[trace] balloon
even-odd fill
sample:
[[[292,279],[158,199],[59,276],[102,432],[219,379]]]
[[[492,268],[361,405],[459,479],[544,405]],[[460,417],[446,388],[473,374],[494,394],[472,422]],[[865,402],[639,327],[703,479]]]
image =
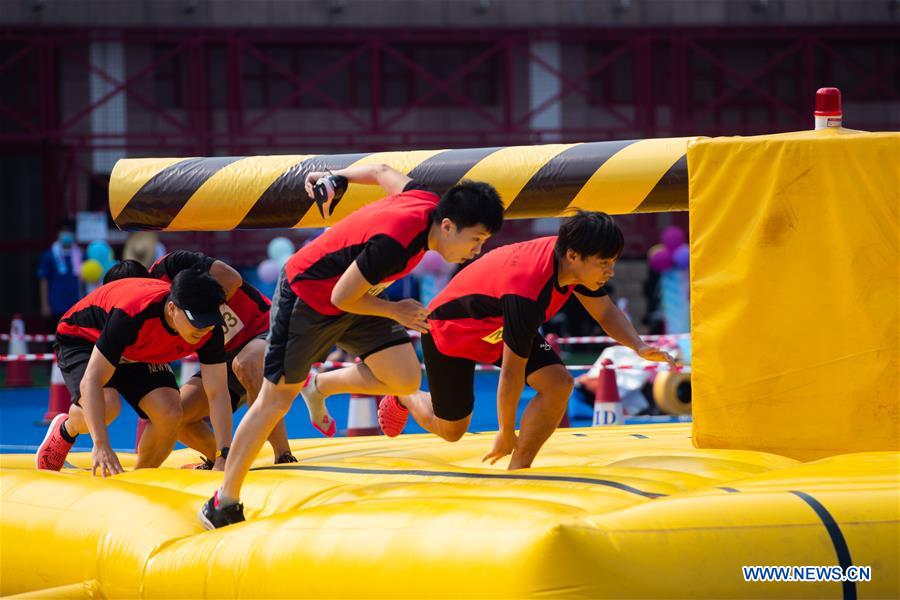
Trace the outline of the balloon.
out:
[[[678,247],[686,242],[686,237],[684,232],[679,226],[668,226],[663,232],[661,238],[662,243],[671,251],[673,251]]]
[[[276,261],[271,259],[267,259],[260,262],[257,268],[257,274],[260,280],[264,283],[270,284],[276,281],[280,272],[280,268]]]
[[[88,246],[86,252],[87,259],[93,259],[102,265],[103,264],[108,263],[113,255],[112,249],[106,241],[102,240],[93,240]]]
[[[282,265],[295,251],[295,247],[292,241],[285,237],[276,237],[271,240],[268,245],[267,252],[268,258],[277,262],[281,261]]]
[[[652,255],[661,250],[665,250],[666,248],[664,244],[656,244],[649,249],[646,256],[648,261],[651,259]]]
[[[425,274],[438,275],[442,273],[444,269],[444,261],[442,256],[436,251],[427,251],[420,262],[415,269],[416,274]]]
[[[652,254],[649,258],[649,266],[655,271],[659,273],[665,272],[673,266],[672,253],[667,248],[663,248]]]
[[[672,254],[672,259],[675,266],[681,269],[686,269],[689,267],[690,257],[690,249],[688,244],[682,244],[676,248]]]
[[[95,259],[88,259],[82,263],[80,276],[86,283],[95,283],[99,281],[103,275],[104,271],[103,267],[100,262]]]

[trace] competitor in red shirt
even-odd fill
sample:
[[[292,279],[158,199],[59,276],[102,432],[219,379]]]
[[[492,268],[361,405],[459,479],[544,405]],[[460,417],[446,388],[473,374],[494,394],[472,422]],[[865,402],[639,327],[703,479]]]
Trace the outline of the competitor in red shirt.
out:
[[[542,445],[560,423],[574,383],[558,355],[537,331],[574,295],[608,334],[649,360],[673,362],[668,353],[644,343],[627,318],[608,297],[603,285],[614,275],[614,266],[624,246],[623,234],[608,214],[584,211],[562,222],[558,235],[500,247],[464,268],[429,305],[430,332],[422,337],[422,347],[430,391],[406,396],[385,396],[379,407],[379,421],[386,435],[395,436],[401,432],[410,413],[423,428],[449,441],[456,441],[467,431],[474,403],[473,384],[476,361],[501,366],[497,395],[499,428],[492,450],[483,458],[494,463],[512,452],[509,469],[529,467]],[[517,407],[525,382],[537,391],[524,412],[518,437],[515,432]]]
[[[304,399],[313,425],[327,436],[335,435],[336,426],[324,403],[328,396],[341,393],[380,395],[387,393],[410,394],[419,388],[421,369],[406,328],[427,332],[426,309],[414,299],[391,302],[380,294],[392,282],[410,273],[428,249],[437,251],[449,262],[462,262],[478,254],[487,238],[501,228],[504,207],[495,190],[489,184],[465,181],[454,186],[441,197],[417,185],[408,176],[384,165],[356,166],[330,173],[313,172],[306,177],[306,192],[312,199],[317,187],[339,180],[381,186],[388,196],[351,213],[290,258],[280,275],[271,311],[271,329],[265,361],[265,379],[258,401],[252,406],[238,428],[221,489],[201,508],[201,520],[208,529],[244,520],[238,499],[242,482],[268,433],[289,408],[299,392]],[[323,360],[335,345],[362,359],[358,365],[307,377],[312,363]]]
[[[38,469],[60,470],[77,435],[89,432],[93,439],[93,472],[106,476],[123,472],[121,464],[110,446],[106,427],[118,414],[120,393],[141,417],[150,420],[138,447],[137,468],[159,466],[173,449],[182,413],[174,375],[168,363],[197,352],[204,372],[204,385],[212,407],[217,439],[221,447],[229,446],[231,435],[231,413],[227,409],[228,401],[222,316],[219,309],[225,298],[222,286],[207,274],[193,269],[178,275],[172,283],[148,279],[123,279],[102,286],[81,300],[64,315],[58,324],[54,346],[60,369],[73,401],[68,414],[58,415],[52,422],[36,456]]]
[[[128,276],[144,276],[170,281],[183,270],[197,268],[210,274],[221,284],[226,294],[226,302],[222,307],[228,385],[233,413],[245,402],[253,403],[262,384],[263,363],[269,326],[270,300],[253,286],[246,282],[236,270],[224,262],[199,252],[175,251],[164,256],[152,265],[149,272],[138,263],[143,272],[130,270],[127,260],[112,268],[107,275],[112,279]],[[227,448],[217,452],[214,435],[205,419],[209,414],[209,404],[202,382],[202,372],[198,370],[180,389],[183,415],[178,441],[202,453],[205,458],[196,468],[224,470],[224,459],[216,466],[217,454],[227,454]],[[282,419],[268,437],[274,451],[276,464],[296,462],[290,450],[285,424]],[[123,268],[120,274],[112,273],[116,268]]]

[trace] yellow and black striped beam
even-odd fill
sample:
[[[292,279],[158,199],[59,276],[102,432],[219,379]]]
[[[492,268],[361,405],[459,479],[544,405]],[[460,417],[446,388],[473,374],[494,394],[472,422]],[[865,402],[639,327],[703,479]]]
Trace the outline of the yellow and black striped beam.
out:
[[[133,230],[204,231],[246,229],[318,227],[336,222],[358,208],[384,195],[378,186],[351,185],[329,222],[325,224],[304,189],[305,175],[312,171],[383,163],[405,173],[440,194],[462,179],[486,181],[494,185],[505,203],[507,218],[559,217],[577,209],[600,210],[613,214],[686,210],[688,201],[687,146],[695,137],[489,148],[332,155],[303,155],[240,157],[122,159],[114,166],[110,184],[110,210],[118,227]]]

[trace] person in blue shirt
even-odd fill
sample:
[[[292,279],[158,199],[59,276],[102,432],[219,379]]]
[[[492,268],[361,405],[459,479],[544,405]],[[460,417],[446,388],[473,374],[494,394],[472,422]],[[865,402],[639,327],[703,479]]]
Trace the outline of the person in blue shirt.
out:
[[[78,275],[81,267],[82,255],[80,248],[75,244],[74,221],[70,219],[64,219],[60,223],[58,236],[50,248],[42,254],[37,273],[40,283],[41,313],[53,331],[60,317],[81,298],[80,284]]]

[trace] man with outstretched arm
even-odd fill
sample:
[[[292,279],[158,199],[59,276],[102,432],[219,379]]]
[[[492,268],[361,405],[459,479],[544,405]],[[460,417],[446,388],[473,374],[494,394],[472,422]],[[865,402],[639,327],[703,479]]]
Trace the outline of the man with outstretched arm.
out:
[[[463,181],[440,196],[386,165],[355,166],[332,173],[311,172],[306,179],[306,192],[312,197],[323,187],[327,188],[326,200],[319,205],[326,218],[334,207],[334,192],[342,183],[380,185],[388,196],[350,214],[289,258],[279,278],[271,311],[270,336],[265,361],[265,378],[258,401],[252,406],[237,430],[222,486],[201,509],[200,518],[206,528],[219,527],[244,520],[239,498],[242,483],[262,444],[276,422],[283,417],[299,393],[305,401],[313,426],[325,435],[333,436],[337,429],[324,400],[333,394],[408,394],[418,389],[422,371],[406,330],[428,331],[425,308],[415,300],[388,301],[381,293],[389,284],[409,274],[429,248],[449,262],[462,262],[478,254],[487,238],[501,228],[504,208],[495,190],[486,183]],[[356,365],[308,377],[311,364],[323,360],[335,345],[360,358]]]

